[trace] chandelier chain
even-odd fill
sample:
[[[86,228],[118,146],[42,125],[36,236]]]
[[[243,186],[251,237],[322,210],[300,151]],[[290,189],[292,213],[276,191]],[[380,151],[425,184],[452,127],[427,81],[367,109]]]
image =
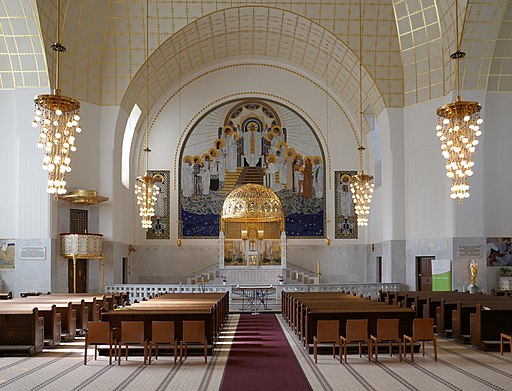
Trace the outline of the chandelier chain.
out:
[[[141,223],[143,229],[151,229],[153,224],[152,218],[155,214],[154,206],[159,195],[159,186],[157,185],[158,179],[149,174],[149,154],[150,150],[149,145],[149,63],[149,0],[146,0],[146,18],[145,41],[145,77],[146,81],[145,90],[145,104],[146,108],[145,129],[145,144],[143,149],[145,158],[145,173],[141,176],[137,177],[135,188],[135,193],[137,197],[137,203],[139,206],[139,214],[142,218]]]
[[[436,128],[436,135],[441,142],[442,155],[447,161],[446,166],[446,176],[452,180],[449,198],[458,199],[460,203],[469,196],[469,189],[468,178],[473,175],[473,168],[475,164],[471,155],[476,151],[476,147],[479,143],[478,137],[482,134],[479,126],[484,122],[480,117],[481,106],[478,102],[462,100],[460,94],[460,61],[466,54],[460,50],[462,34],[459,38],[459,15],[458,0],[455,0],[455,8],[456,52],[449,56],[456,61],[455,72],[455,80],[457,93],[455,101],[438,108],[436,112],[438,117],[438,122]],[[466,7],[462,30],[464,32],[464,26],[469,6],[469,1]]]
[[[67,50],[60,42],[61,38],[60,19],[61,14],[60,10],[61,2],[57,1],[57,38],[55,43],[51,45],[51,49],[56,52],[55,87],[50,94],[37,95],[34,99],[35,107],[32,127],[40,129],[37,147],[44,150],[42,169],[48,172],[47,192],[54,195],[56,199],[67,192],[66,188],[65,173],[71,172],[70,161],[71,163],[70,153],[76,150],[75,135],[81,132],[79,124],[80,118],[79,114],[80,102],[72,98],[60,94],[60,54]]]
[[[359,12],[360,16],[359,23],[359,42],[360,46],[359,61],[359,120],[360,136],[358,145],[358,149],[360,162],[360,173],[356,175],[352,176],[350,187],[354,204],[355,212],[357,215],[357,222],[358,226],[366,226],[368,223],[368,215],[370,210],[370,206],[374,189],[373,177],[364,173],[364,164],[363,157],[365,148],[363,145],[363,134],[362,83],[363,55],[363,15],[362,2],[359,2]]]

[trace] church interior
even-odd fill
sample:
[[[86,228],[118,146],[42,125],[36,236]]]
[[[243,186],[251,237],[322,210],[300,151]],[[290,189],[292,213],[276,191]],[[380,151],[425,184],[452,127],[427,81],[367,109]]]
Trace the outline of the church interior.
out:
[[[13,389],[216,389],[427,389],[510,389],[512,328],[512,207],[507,207],[512,186],[512,136],[507,112],[512,106],[512,0],[301,0],[3,0],[0,9],[0,111],[6,123],[0,127],[0,179],[0,299],[0,349],[0,388]],[[144,337],[133,357],[115,348],[110,366],[108,344],[138,344],[123,335],[123,322],[144,320]],[[178,349],[164,348],[157,360],[148,344],[157,334],[151,321],[171,321]],[[397,321],[395,338],[371,339],[384,319]],[[96,357],[94,332],[103,322],[112,326]],[[350,338],[350,323],[355,320],[368,322],[354,328],[369,334]],[[427,344],[417,335],[422,319],[428,332]],[[193,322],[202,322],[201,339],[194,338]],[[387,354],[388,340],[399,344]],[[344,344],[348,346],[348,362],[342,353]]]

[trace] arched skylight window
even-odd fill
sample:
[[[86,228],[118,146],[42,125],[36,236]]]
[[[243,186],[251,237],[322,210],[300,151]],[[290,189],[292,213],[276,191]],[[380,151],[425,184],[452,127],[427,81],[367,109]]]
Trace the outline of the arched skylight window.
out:
[[[129,190],[130,176],[130,155],[132,142],[137,122],[141,114],[140,108],[135,104],[131,112],[126,125],[124,134],[123,138],[122,149],[121,176],[122,184]]]

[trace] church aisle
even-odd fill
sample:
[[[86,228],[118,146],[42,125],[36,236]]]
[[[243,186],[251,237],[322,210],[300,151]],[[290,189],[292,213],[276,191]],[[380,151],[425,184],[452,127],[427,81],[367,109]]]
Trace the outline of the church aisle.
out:
[[[289,390],[298,391],[312,389],[301,368],[280,326],[275,314],[241,314],[222,382],[220,391],[237,391],[241,389],[245,391],[258,390],[276,390],[285,391]]]

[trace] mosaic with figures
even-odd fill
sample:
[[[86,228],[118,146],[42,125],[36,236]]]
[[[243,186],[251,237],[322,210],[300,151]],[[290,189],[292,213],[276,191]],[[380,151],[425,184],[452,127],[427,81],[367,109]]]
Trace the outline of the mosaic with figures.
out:
[[[154,206],[155,212],[155,216],[152,217],[152,228],[146,230],[146,239],[170,239],[170,228],[169,224],[170,218],[170,212],[169,208],[170,202],[169,195],[170,183],[170,170],[151,170],[147,172],[158,180],[156,183],[159,188],[159,194]]]
[[[357,215],[356,215],[350,187],[352,176],[356,174],[356,171],[335,171],[335,239],[354,239],[358,237]]]
[[[197,238],[218,237],[223,202],[227,194],[237,186],[249,183],[255,183],[270,187],[279,197],[284,208],[286,233],[289,238],[325,237],[325,185],[324,154],[316,135],[308,123],[294,111],[276,102],[265,100],[246,99],[226,103],[214,109],[200,119],[190,132],[180,153],[179,192],[179,209],[181,216],[180,233],[183,238]]]

